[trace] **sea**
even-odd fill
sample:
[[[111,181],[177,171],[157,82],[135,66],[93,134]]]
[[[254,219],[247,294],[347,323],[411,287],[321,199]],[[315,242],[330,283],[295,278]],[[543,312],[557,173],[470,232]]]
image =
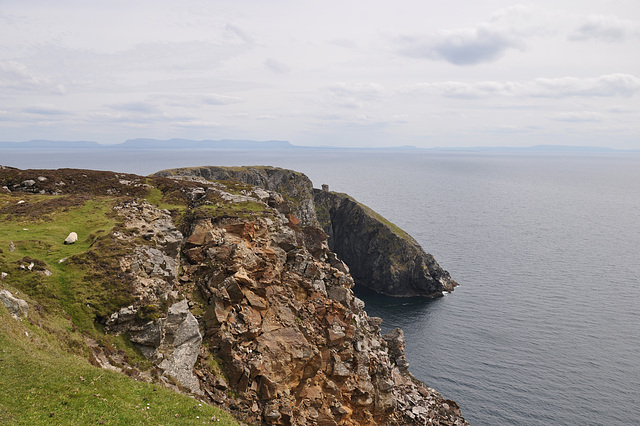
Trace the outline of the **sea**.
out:
[[[383,318],[383,332],[400,326],[405,332],[407,356],[414,376],[460,405],[464,417],[473,425],[640,425],[640,152],[581,152],[398,150],[387,151],[318,149],[296,150],[127,150],[33,151],[0,149],[0,164],[22,168],[49,168],[70,167],[147,174],[166,168],[208,165],[270,165],[298,170],[310,177],[316,188],[328,183],[331,190],[348,193],[411,234],[461,284],[453,292],[436,299],[392,298],[376,295],[356,285],[356,294],[365,301],[368,314]]]

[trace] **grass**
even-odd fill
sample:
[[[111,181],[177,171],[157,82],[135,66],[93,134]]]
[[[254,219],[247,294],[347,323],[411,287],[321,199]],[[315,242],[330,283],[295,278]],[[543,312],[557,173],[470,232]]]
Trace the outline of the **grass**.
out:
[[[232,417],[216,408],[157,385],[135,381],[128,376],[94,367],[89,362],[89,350],[84,337],[92,337],[106,347],[124,352],[127,362],[143,370],[152,366],[125,336],[105,335],[97,320],[125,305],[129,296],[126,276],[118,277],[118,257],[131,248],[122,246],[108,235],[121,225],[111,208],[120,201],[119,197],[84,197],[0,194],[0,272],[7,272],[8,276],[0,282],[0,287],[27,301],[30,307],[27,319],[17,321],[10,316],[4,306],[0,304],[0,424],[34,425],[65,424],[130,424],[134,425],[211,424],[212,417],[223,420],[212,424],[237,425]],[[78,241],[70,246],[62,243],[71,230],[78,234]]]
[[[385,225],[395,234],[402,239],[413,243],[414,239],[402,229],[369,207],[357,201],[352,197],[346,194],[337,192],[332,192],[332,194],[342,197],[346,198],[357,204],[363,210],[365,214],[379,222]],[[326,216],[325,212],[321,210],[319,215],[326,221]],[[316,207],[316,211],[318,214],[318,207]]]
[[[0,196],[0,221],[3,231],[0,235],[0,269],[9,274],[5,282],[51,310],[63,310],[73,318],[74,324],[86,332],[93,330],[96,315],[105,314],[112,306],[102,307],[105,300],[114,299],[118,294],[113,285],[117,277],[110,275],[108,284],[96,279],[95,265],[83,265],[79,260],[97,246],[104,245],[103,241],[118,222],[111,211],[116,202],[117,198],[99,197],[89,199],[57,209],[42,208],[42,204],[51,204],[51,196],[23,196],[19,199],[26,201],[20,205],[16,196]],[[78,242],[67,246],[62,242],[71,231],[78,233]],[[28,214],[41,209],[45,214],[38,216]],[[15,215],[14,210],[18,207],[24,211],[22,215]],[[31,271],[27,269],[30,263],[35,264]],[[115,302],[122,302],[122,298],[116,298]]]
[[[207,424],[236,425],[236,421],[227,413],[189,397],[151,383],[137,382],[124,375],[93,367],[84,358],[62,351],[55,343],[55,337],[27,320],[14,320],[0,304],[0,423],[20,425],[80,424],[133,425],[170,425],[174,424],[195,425]]]

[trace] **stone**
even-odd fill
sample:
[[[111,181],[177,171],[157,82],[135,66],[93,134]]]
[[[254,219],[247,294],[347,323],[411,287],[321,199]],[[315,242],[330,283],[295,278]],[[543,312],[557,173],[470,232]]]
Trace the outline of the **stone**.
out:
[[[278,421],[282,416],[276,404],[268,404],[267,406],[266,404],[263,414],[264,420],[268,423],[272,423]]]
[[[159,350],[163,353],[164,358],[158,367],[192,392],[198,394],[202,393],[198,380],[192,371],[199,355],[202,336],[199,331],[198,322],[188,309],[188,301],[185,299],[172,305],[169,309],[167,318],[161,321],[164,334]]]
[[[405,341],[403,329],[397,328],[386,333],[383,337],[388,346],[389,355],[392,361],[395,362],[399,369],[407,372],[409,365],[405,355]]]
[[[9,311],[15,318],[19,318],[26,317],[29,307],[25,300],[14,297],[12,293],[7,290],[0,290],[0,301]]]

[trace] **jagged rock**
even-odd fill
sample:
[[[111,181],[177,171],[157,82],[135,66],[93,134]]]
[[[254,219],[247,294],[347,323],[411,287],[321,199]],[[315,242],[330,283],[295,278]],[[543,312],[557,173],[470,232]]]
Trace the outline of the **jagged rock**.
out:
[[[0,290],[0,301],[9,311],[12,315],[16,318],[26,317],[29,307],[25,300],[14,297],[12,293],[7,290]]]
[[[160,320],[163,333],[163,338],[158,349],[163,355],[163,360],[157,365],[167,375],[173,378],[194,393],[201,394],[200,383],[192,371],[198,356],[202,339],[197,321],[189,310],[186,299],[172,305],[169,309],[167,319]]]
[[[212,354],[221,360],[228,376],[230,389],[242,395],[242,400],[250,407],[255,404],[261,408],[255,418],[255,410],[242,411],[253,423],[286,424],[294,417],[299,424],[407,424],[409,414],[419,421],[423,418],[412,413],[410,407],[421,406],[431,413],[426,398],[419,393],[418,387],[407,373],[402,335],[396,336],[387,343],[380,334],[380,318],[368,318],[363,309],[364,303],[353,296],[349,269],[326,248],[313,254],[295,236],[304,233],[286,226],[287,218],[251,222],[251,232],[245,232],[247,222],[236,219],[216,222],[200,217],[184,226],[193,233],[186,235],[185,244],[190,277],[208,297],[208,306],[203,316],[204,336]],[[291,237],[297,243],[287,247],[280,242]],[[203,383],[206,391],[215,394],[215,386]],[[202,265],[216,265],[213,270]],[[232,253],[243,253],[241,258]]]
[[[401,371],[408,371],[409,365],[405,355],[405,341],[403,329],[397,328],[386,333],[383,337],[387,344],[389,349],[389,354],[391,359],[398,367]]]

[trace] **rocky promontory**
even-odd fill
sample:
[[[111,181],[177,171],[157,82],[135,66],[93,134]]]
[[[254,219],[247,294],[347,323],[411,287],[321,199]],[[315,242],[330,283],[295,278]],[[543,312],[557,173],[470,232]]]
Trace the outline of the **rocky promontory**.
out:
[[[198,170],[219,170],[215,173],[166,171],[150,177],[75,169],[47,170],[0,169],[0,216],[6,233],[0,236],[0,286],[35,306],[31,324],[53,339],[62,338],[60,345],[88,357],[95,366],[124,373],[135,379],[159,383],[223,408],[249,424],[292,425],[349,425],[466,424],[457,405],[411,376],[404,352],[404,334],[398,328],[382,336],[379,318],[367,316],[363,302],[353,295],[354,280],[347,265],[329,247],[326,233],[319,227],[310,181],[301,174],[274,168],[254,168],[249,172],[206,167]],[[78,240],[70,246],[62,243],[70,231],[77,232]],[[114,335],[129,344],[114,350]]]
[[[326,188],[314,190],[314,203],[324,230],[328,235],[329,247],[350,267],[350,271],[356,282],[382,294],[398,297],[422,296],[429,297],[442,296],[443,292],[453,290],[458,284],[453,280],[448,272],[441,268],[432,255],[425,252],[416,240],[401,229],[386,220],[372,210],[345,194],[330,192]]]
[[[311,181],[302,173],[274,167],[231,167],[205,166],[199,167],[173,169],[160,171],[154,176],[171,177],[185,179],[202,178],[212,180],[235,180],[282,194],[296,219],[300,219],[302,226],[316,229],[320,227],[327,233],[329,249],[338,255],[341,260],[347,264],[355,282],[382,294],[395,297],[437,297],[454,289],[458,284],[437,262],[431,254],[425,252],[417,241],[405,232],[372,210],[345,194],[328,191],[328,187],[324,189],[314,189]]]

